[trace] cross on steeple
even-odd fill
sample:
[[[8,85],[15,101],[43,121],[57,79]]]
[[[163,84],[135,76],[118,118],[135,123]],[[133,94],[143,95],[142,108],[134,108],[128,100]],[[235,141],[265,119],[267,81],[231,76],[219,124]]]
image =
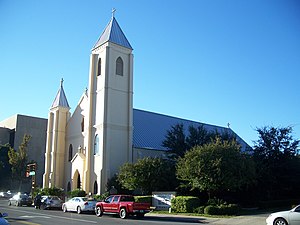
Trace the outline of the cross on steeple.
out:
[[[114,18],[115,13],[116,9],[114,8],[112,8],[112,18]]]
[[[60,86],[62,87],[63,85],[64,80],[65,79],[61,78]]]

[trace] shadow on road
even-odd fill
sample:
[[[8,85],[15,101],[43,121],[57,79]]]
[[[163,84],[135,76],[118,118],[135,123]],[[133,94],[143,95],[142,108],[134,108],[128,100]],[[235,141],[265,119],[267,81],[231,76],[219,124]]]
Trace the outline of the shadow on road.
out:
[[[204,218],[189,217],[173,216],[156,216],[148,215],[144,217],[143,220],[148,221],[158,221],[156,222],[163,221],[171,221],[175,223],[195,223],[208,224],[208,221]]]

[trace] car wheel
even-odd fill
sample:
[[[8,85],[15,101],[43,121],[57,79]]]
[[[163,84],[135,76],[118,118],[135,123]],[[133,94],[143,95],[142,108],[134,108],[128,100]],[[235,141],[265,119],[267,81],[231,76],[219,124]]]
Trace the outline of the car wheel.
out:
[[[103,212],[100,206],[96,207],[95,213],[97,217],[101,217],[103,214]]]
[[[16,201],[15,206],[20,206],[19,202]]]
[[[127,213],[125,208],[121,208],[119,212],[119,215],[121,219],[123,219],[127,218]]]
[[[11,206],[11,201],[8,201],[8,205]]]
[[[63,208],[63,212],[66,213],[67,212],[67,208],[64,204]]]
[[[82,213],[81,207],[79,205],[77,208],[77,213],[80,214]]]
[[[277,218],[274,223],[274,225],[288,225],[288,224],[285,219],[281,218]]]

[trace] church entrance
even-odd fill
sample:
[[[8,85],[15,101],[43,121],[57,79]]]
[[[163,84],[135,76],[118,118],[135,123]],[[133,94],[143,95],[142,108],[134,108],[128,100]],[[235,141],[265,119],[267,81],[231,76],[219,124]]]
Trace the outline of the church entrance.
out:
[[[80,172],[79,174],[78,170],[76,170],[73,177],[72,182],[72,187],[74,187],[74,189],[82,189],[81,185],[81,181]]]

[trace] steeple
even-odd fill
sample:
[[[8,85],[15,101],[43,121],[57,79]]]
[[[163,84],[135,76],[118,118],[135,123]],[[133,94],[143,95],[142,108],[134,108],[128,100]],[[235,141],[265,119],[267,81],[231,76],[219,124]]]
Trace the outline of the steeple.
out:
[[[53,102],[51,106],[51,108],[58,107],[58,106],[66,108],[70,108],[64,91],[63,86],[63,81],[64,81],[62,77],[61,81],[60,88],[58,91],[54,101]]]
[[[98,47],[107,42],[111,42],[118,45],[131,49],[133,49],[124,34],[117,21],[114,16],[115,10],[114,8],[112,11],[112,17],[105,29],[98,40],[93,48],[94,49]]]

